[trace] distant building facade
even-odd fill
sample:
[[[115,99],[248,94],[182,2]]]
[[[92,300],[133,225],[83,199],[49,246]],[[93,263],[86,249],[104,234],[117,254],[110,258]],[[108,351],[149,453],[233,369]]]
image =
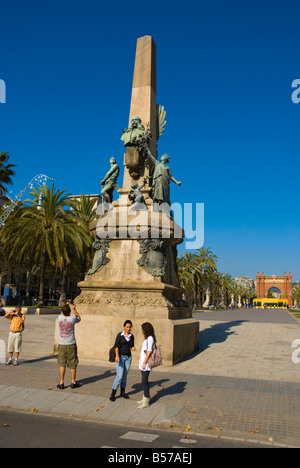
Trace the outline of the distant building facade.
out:
[[[279,289],[280,293],[280,298],[289,300],[289,306],[293,305],[292,304],[292,276],[290,272],[289,272],[288,276],[285,271],[283,276],[276,276],[275,274],[271,276],[265,276],[264,272],[261,273],[263,274],[257,273],[256,278],[256,282],[257,298],[267,298],[269,293],[269,289],[275,288]]]
[[[240,276],[242,277],[237,277],[235,278],[235,282],[245,288],[251,288],[255,289],[255,281],[251,277],[245,276]]]

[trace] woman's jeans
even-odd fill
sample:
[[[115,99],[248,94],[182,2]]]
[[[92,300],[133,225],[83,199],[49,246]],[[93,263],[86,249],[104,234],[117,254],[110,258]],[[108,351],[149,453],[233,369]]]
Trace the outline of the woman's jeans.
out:
[[[117,375],[114,381],[113,386],[113,390],[117,390],[119,386],[119,385],[124,389],[126,388],[127,378],[128,373],[131,365],[132,357],[130,356],[120,355],[119,359],[119,363],[116,363]]]
[[[141,371],[142,377],[142,382],[144,393],[144,397],[146,398],[150,398],[149,385],[149,380],[148,382],[150,371]]]

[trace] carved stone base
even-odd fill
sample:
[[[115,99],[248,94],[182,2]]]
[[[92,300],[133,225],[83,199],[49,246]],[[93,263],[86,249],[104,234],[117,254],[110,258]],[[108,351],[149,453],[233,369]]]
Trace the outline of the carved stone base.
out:
[[[108,361],[109,350],[114,344],[117,334],[123,330],[123,322],[129,318],[133,323],[133,332],[135,339],[136,351],[132,353],[134,363],[138,363],[143,339],[141,331],[141,324],[149,320],[154,327],[157,338],[158,344],[161,345],[164,366],[172,366],[192,354],[198,349],[199,331],[199,322],[192,319],[173,319],[175,320],[162,319],[146,316],[133,317],[131,313],[125,314],[124,308],[120,308],[120,314],[115,309],[115,315],[89,315],[83,314],[81,323],[76,326],[76,335],[79,359],[87,359]],[[79,308],[82,315],[82,307]]]
[[[141,283],[127,282],[95,281],[87,280],[79,284],[82,290],[81,294],[76,299],[77,310],[82,317],[82,322],[76,327],[76,334],[79,357],[89,359],[108,360],[109,349],[113,346],[117,333],[123,330],[123,322],[128,319],[132,320],[137,352],[132,354],[134,362],[138,362],[142,341],[141,324],[150,321],[155,329],[158,344],[162,345],[163,361],[166,366],[174,365],[197,350],[199,341],[199,322],[192,318],[192,312],[182,299],[181,291],[176,287],[156,281],[150,281]],[[108,264],[103,268],[108,268]]]
[[[180,306],[180,297],[175,295],[172,287],[157,283],[155,288],[151,283],[143,285],[144,291],[138,286],[134,287],[126,285],[118,289],[108,289],[107,285],[101,284],[107,289],[100,289],[98,284],[89,282],[89,287],[82,290],[81,294],[76,300],[77,309],[82,317],[81,323],[76,326],[76,336],[78,348],[79,358],[97,360],[108,360],[109,349],[113,346],[117,333],[123,330],[123,322],[128,319],[133,321],[133,331],[137,350],[133,355],[133,362],[138,362],[143,338],[141,331],[141,324],[147,321],[151,322],[154,327],[158,343],[162,346],[163,365],[172,366],[197,351],[199,340],[199,322],[192,318],[192,310],[188,307]]]
[[[115,238],[109,238],[109,242],[99,241],[99,226],[97,222],[91,223],[90,231],[95,240],[95,256],[92,269],[88,273],[83,281],[78,284],[82,292],[75,300],[77,309],[83,320],[75,327],[79,358],[108,360],[109,349],[113,346],[117,333],[123,330],[123,322],[129,318],[133,323],[133,331],[136,341],[137,352],[133,354],[133,359],[137,361],[143,339],[141,331],[141,324],[148,321],[154,326],[157,340],[162,347],[164,365],[173,365],[198,350],[199,330],[199,322],[192,318],[192,312],[183,299],[183,290],[180,286],[176,269],[177,244],[182,243],[182,237],[175,236],[176,228],[175,223],[171,221],[170,237],[165,238],[163,232],[168,220],[165,214],[158,214],[157,237],[129,238],[126,234],[128,225],[122,225],[122,210],[126,210],[129,221],[128,205],[116,202],[112,215],[116,214],[117,226]],[[145,212],[145,223],[140,225],[141,232],[149,233],[147,226],[148,217],[154,215],[150,206],[148,212]],[[125,232],[125,236],[121,237],[120,232]]]

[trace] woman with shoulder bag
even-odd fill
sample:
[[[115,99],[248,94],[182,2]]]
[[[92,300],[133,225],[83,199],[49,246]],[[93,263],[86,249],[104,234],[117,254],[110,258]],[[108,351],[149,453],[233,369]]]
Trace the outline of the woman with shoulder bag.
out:
[[[117,373],[117,375],[114,381],[110,398],[110,400],[114,402],[116,398],[115,395],[120,384],[121,390],[120,396],[126,399],[129,399],[129,397],[125,392],[126,385],[127,381],[127,376],[130,369],[132,358],[131,351],[135,351],[134,341],[134,337],[131,331],[132,327],[132,323],[129,319],[124,322],[124,328],[123,332],[119,333],[116,338],[115,345],[115,352],[116,356],[115,358]]]
[[[142,332],[144,339],[142,346],[140,357],[139,366],[140,371],[141,369],[142,383],[144,392],[143,399],[137,402],[139,404],[138,408],[141,409],[148,407],[150,403],[149,380],[149,376],[152,369],[149,365],[148,360],[152,353],[156,340],[154,329],[151,323],[147,322],[142,324]]]

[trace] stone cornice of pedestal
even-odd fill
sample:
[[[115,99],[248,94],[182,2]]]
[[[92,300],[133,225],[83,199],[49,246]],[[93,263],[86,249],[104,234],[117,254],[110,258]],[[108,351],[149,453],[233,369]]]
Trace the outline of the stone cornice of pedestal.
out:
[[[132,240],[149,239],[159,239],[167,241],[172,245],[182,244],[184,237],[184,230],[172,219],[166,214],[162,212],[157,212],[153,211],[153,203],[149,204],[147,211],[128,212],[131,204],[127,203],[125,196],[120,204],[120,199],[113,202],[114,209],[108,214],[107,213],[92,221],[89,226],[90,234],[95,239],[97,235],[97,226],[99,222],[103,222],[106,216],[113,220],[111,228],[115,235],[111,235],[108,231],[108,225],[104,225],[102,229],[106,232],[107,237],[100,237],[108,240],[121,240],[128,239]],[[134,227],[134,220],[139,220],[141,224],[136,227],[138,234],[136,237],[128,234],[128,227]]]
[[[145,282],[141,283],[131,282],[104,281],[100,279],[98,280],[93,279],[93,280],[86,279],[85,281],[78,283],[78,287],[82,288],[85,290],[92,290],[100,287],[101,290],[105,290],[109,291],[118,290],[134,292],[153,292],[177,295],[182,294],[186,291],[185,290],[172,285],[160,282]]]

